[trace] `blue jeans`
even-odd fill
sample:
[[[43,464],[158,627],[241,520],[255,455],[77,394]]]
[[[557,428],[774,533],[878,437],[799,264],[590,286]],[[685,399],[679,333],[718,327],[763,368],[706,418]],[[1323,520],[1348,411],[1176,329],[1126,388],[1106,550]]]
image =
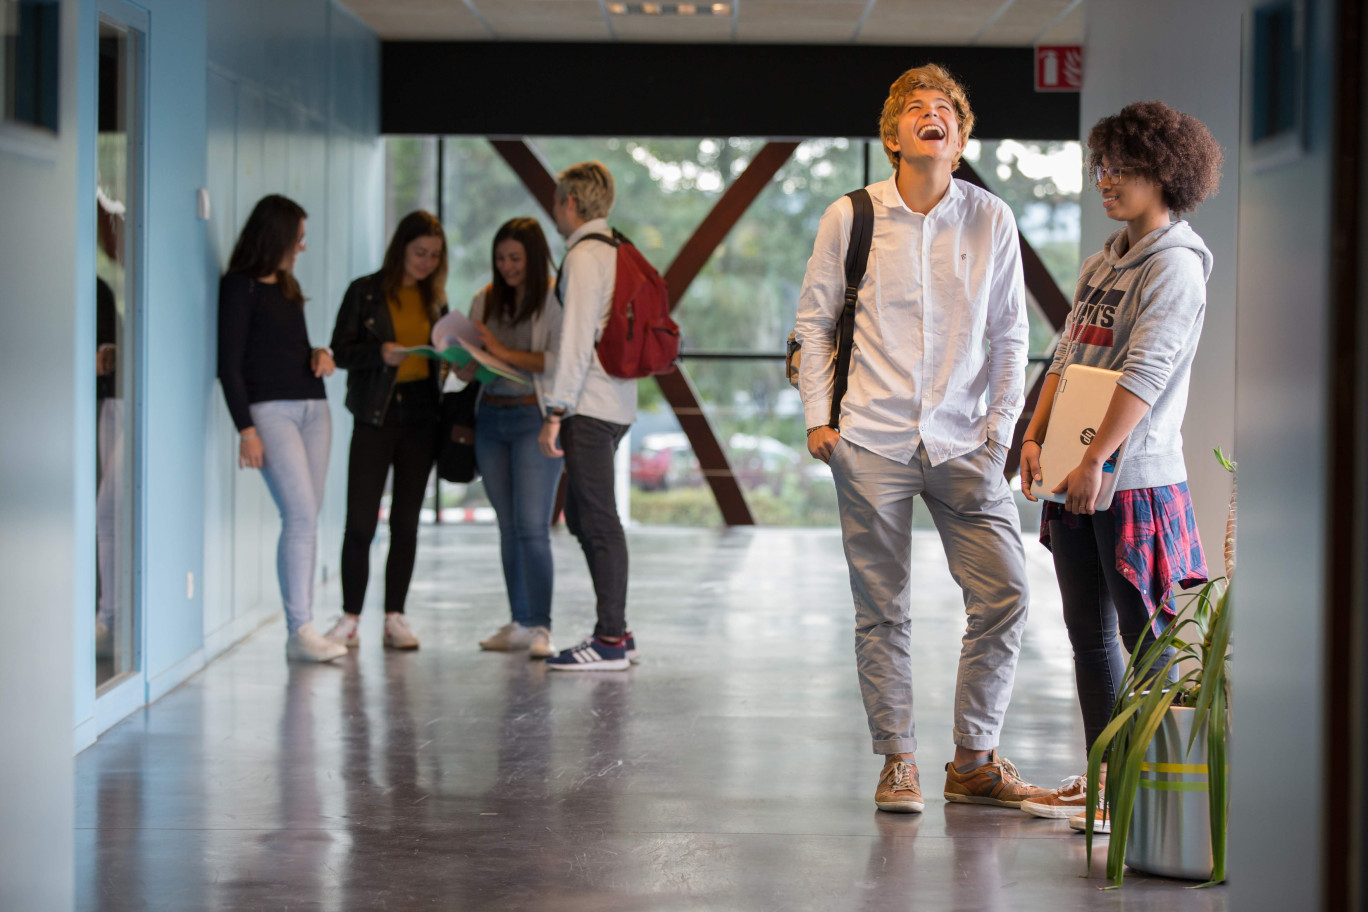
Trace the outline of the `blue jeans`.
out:
[[[263,477],[281,514],[282,526],[277,552],[277,570],[288,630],[291,634],[312,620],[312,601],[317,544],[317,525],[323,497],[332,433],[330,413],[326,399],[311,400],[280,400],[257,403],[250,406],[251,416],[264,450]]]
[[[498,407],[485,404],[479,409],[476,434],[476,457],[489,499],[495,510],[500,533],[502,563],[513,621],[526,626],[549,626],[554,577],[549,528],[563,460],[544,457],[537,444],[543,415],[536,405]]]

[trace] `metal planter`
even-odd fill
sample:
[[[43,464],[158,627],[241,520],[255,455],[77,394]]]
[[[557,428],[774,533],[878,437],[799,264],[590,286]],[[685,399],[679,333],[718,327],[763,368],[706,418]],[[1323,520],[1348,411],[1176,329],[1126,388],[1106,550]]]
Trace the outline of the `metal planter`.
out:
[[[1127,843],[1125,863],[1133,869],[1162,876],[1204,881],[1210,878],[1213,868],[1210,828],[1209,777],[1205,723],[1189,753],[1195,709],[1187,707],[1171,707],[1147,750]]]

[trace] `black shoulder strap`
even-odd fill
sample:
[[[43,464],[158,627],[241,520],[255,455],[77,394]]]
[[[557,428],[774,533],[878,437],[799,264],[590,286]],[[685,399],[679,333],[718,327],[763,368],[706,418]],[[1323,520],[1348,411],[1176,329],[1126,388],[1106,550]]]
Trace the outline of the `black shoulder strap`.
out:
[[[829,426],[839,429],[840,406],[847,389],[854,329],[855,311],[859,285],[866,271],[872,241],[874,214],[871,198],[867,190],[862,188],[847,194],[855,208],[846,260],[846,283],[843,308],[837,330],[837,354]]]

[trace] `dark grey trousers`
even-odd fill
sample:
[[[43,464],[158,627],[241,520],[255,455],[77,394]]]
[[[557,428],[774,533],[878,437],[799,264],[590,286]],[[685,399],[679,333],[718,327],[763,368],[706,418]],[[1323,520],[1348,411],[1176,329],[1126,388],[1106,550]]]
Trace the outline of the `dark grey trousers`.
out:
[[[567,478],[565,513],[567,528],[579,540],[587,562],[596,595],[597,623],[594,633],[598,636],[621,637],[628,631],[625,618],[628,568],[628,551],[616,504],[614,461],[616,449],[629,427],[577,414],[562,421],[560,441],[564,453]]]

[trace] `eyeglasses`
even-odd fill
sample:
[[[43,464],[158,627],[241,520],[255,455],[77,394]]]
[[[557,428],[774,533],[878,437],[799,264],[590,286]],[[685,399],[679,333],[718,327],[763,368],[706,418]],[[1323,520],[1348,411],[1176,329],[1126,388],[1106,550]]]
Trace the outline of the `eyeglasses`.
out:
[[[1101,184],[1104,178],[1108,179],[1113,184],[1118,183],[1123,179],[1127,173],[1134,171],[1132,167],[1108,167],[1097,166],[1092,169],[1092,175],[1096,184]]]

